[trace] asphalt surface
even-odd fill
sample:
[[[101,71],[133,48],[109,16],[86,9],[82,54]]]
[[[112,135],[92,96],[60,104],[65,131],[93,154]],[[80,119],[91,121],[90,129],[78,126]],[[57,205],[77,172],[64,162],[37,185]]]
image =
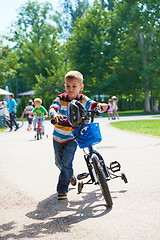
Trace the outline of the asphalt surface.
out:
[[[52,144],[52,125],[46,121],[45,126],[48,136],[38,141],[34,139],[34,132],[26,132],[26,125],[16,132],[0,132],[0,167],[1,171],[0,178],[0,240],[15,239],[21,239],[70,240],[74,239],[83,240],[143,240],[160,240],[160,234],[160,137],[156,137],[119,130],[109,125],[109,120],[105,118],[99,118],[103,140],[97,147],[108,165],[113,161],[118,160],[122,166],[122,170],[126,175],[128,179],[128,184],[126,184],[119,178],[110,181],[109,186],[113,200],[113,209],[107,209],[99,187],[92,185],[85,185],[81,194],[77,194],[77,187],[70,186],[70,190],[68,194],[68,200],[58,201],[56,198],[56,185],[59,172],[54,163]],[[83,151],[78,149],[75,156],[74,165],[75,175],[86,171],[86,167],[83,158]],[[123,120],[140,119],[145,117],[119,118]],[[146,120],[153,116],[145,116]]]

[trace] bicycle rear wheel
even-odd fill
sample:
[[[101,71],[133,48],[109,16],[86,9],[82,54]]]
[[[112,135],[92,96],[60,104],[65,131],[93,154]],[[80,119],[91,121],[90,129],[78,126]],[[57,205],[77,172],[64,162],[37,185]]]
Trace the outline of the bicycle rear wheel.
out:
[[[19,128],[21,128],[23,125],[23,120],[16,120],[16,122]]]
[[[39,140],[40,139],[40,135],[38,130],[36,134],[36,139]]]
[[[98,159],[97,155],[93,155],[92,160],[92,161],[96,175],[97,175],[98,182],[101,188],[102,192],[103,195],[105,200],[108,207],[112,207],[113,204],[111,196],[108,185],[106,177],[103,169]]]

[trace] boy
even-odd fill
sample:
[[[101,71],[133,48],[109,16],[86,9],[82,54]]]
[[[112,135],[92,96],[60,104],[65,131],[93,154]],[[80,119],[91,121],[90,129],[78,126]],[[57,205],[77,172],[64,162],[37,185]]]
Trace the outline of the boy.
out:
[[[73,162],[75,152],[78,144],[74,141],[72,141],[73,137],[72,132],[74,129],[67,120],[63,122],[59,121],[63,119],[62,115],[67,115],[67,107],[70,102],[74,99],[78,100],[86,109],[93,109],[99,104],[101,107],[102,111],[107,110],[108,106],[107,104],[98,103],[94,101],[90,99],[86,96],[78,93],[84,89],[83,80],[83,76],[80,72],[76,71],[69,71],[65,76],[64,82],[65,81],[64,85],[66,92],[61,94],[55,99],[50,107],[49,114],[51,119],[54,119],[57,123],[54,128],[53,137],[53,142],[55,157],[55,165],[59,168],[60,172],[59,178],[57,186],[57,192],[58,194],[57,199],[59,200],[63,199],[67,199],[68,187],[72,178],[73,174],[72,162]]]
[[[30,116],[35,116],[33,120],[33,123],[34,131],[36,131],[36,126],[37,118],[40,118],[40,122],[42,127],[42,132],[44,135],[44,129],[43,118],[47,118],[48,117],[48,113],[46,109],[40,104],[42,104],[42,100],[39,98],[35,98],[34,101],[34,105],[35,107],[30,114]]]

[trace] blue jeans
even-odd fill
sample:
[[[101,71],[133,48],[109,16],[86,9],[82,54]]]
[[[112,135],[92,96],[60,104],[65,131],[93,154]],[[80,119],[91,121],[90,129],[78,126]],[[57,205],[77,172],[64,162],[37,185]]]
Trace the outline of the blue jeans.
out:
[[[60,172],[59,178],[57,186],[57,192],[59,193],[64,192],[68,192],[68,187],[70,183],[71,178],[73,174],[73,161],[75,152],[77,148],[77,143],[75,142],[69,141],[65,143],[62,144],[57,142],[53,140],[54,151],[55,155],[55,163],[58,168],[59,168]]]

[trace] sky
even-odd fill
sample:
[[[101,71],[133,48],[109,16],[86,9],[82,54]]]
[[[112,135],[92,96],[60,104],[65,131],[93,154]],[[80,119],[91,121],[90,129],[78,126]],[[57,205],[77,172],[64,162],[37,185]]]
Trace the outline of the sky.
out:
[[[21,5],[22,5],[29,1],[27,0],[0,0],[0,35],[2,35],[7,33],[7,29],[11,24],[12,22],[16,20],[17,12],[15,11],[21,7]],[[47,1],[52,3],[54,7],[58,8],[58,7],[60,0],[47,0]],[[36,0],[39,2],[47,2],[44,0]]]

